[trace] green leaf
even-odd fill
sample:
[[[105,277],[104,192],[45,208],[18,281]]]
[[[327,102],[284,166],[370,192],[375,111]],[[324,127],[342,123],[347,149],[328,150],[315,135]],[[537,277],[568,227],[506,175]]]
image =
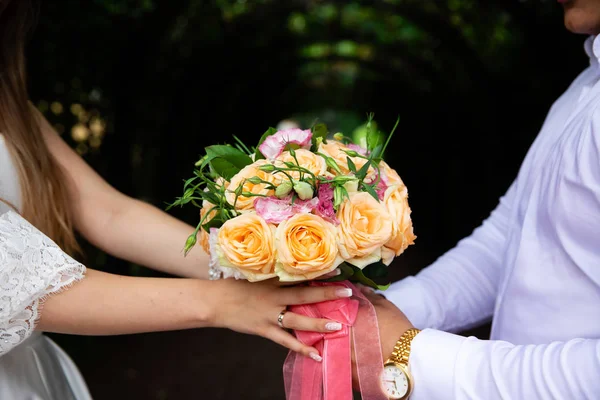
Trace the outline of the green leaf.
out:
[[[378,290],[384,291],[388,289],[391,283],[384,285],[379,285],[375,282],[369,278],[365,276],[362,270],[354,266],[352,266],[354,270],[354,275],[353,273],[351,281],[356,281],[364,285],[372,288]]]
[[[215,193],[210,192],[206,192],[202,191],[201,194],[203,200],[206,200],[212,204],[216,205],[220,203],[220,199],[219,198]]]
[[[259,148],[262,143],[266,140],[266,138],[276,133],[278,129],[271,127],[269,127],[269,128],[261,137],[256,147],[255,154],[255,160],[264,159],[264,155],[260,152]]]
[[[380,159],[382,155],[383,148],[383,144],[378,144],[372,151],[370,155],[370,159],[373,160]]]
[[[380,201],[378,195],[371,185],[365,184],[363,182],[362,186],[365,190],[368,193],[378,201]]]
[[[356,173],[356,177],[360,180],[362,181],[366,176],[369,168],[371,165],[371,160],[368,160],[362,168]]]
[[[252,154],[252,151],[244,144],[242,140],[237,137],[238,136],[233,135],[234,140],[237,142],[239,148],[247,154],[249,155]]]
[[[354,163],[350,157],[347,157],[347,161],[349,170],[353,173],[356,174],[357,171],[355,163]]]
[[[193,176],[195,177],[190,178],[185,181],[184,182],[184,190],[199,177],[197,176]]]
[[[224,223],[225,222],[220,215],[218,215],[213,218],[204,224],[203,223],[202,227],[206,232],[210,232],[210,228],[220,228]]]
[[[400,118],[399,115],[394,126],[387,138],[387,139],[384,145],[383,144],[382,154],[386,152],[385,151],[394,133],[397,128],[400,121]]]
[[[389,271],[389,267],[382,262],[378,261],[363,268],[363,273],[366,277],[373,278],[387,278]]]
[[[225,145],[214,145],[206,148],[208,158],[207,159],[211,167],[215,173],[227,180],[229,180],[244,167],[252,163],[252,159],[245,153],[233,147]]]

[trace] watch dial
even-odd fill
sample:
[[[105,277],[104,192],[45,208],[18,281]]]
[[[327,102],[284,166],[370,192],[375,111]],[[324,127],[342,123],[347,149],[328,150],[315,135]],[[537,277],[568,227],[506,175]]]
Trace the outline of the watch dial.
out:
[[[404,372],[398,366],[392,365],[386,365],[383,372],[382,379],[382,384],[384,392],[390,399],[401,399],[407,394],[408,390],[408,380]]]

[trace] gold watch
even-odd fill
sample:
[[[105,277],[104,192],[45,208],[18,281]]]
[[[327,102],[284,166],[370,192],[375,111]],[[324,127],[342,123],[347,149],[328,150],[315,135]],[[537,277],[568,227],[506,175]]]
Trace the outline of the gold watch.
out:
[[[413,386],[413,380],[408,368],[408,364],[410,353],[411,343],[414,338],[421,330],[412,327],[404,333],[397,342],[391,355],[384,364],[384,369],[381,378],[382,389],[389,399],[400,400],[407,400],[412,392]]]

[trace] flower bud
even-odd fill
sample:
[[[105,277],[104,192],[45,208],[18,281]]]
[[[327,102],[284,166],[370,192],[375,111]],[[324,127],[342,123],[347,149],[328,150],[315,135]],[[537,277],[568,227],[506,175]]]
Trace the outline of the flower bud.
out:
[[[293,187],[292,183],[288,180],[289,181],[285,181],[276,188],[275,193],[276,197],[281,198],[285,197],[286,196],[292,191]]]
[[[262,179],[256,176],[249,178],[246,180],[251,183],[256,185],[261,183],[263,182]]]
[[[343,201],[344,199],[344,193],[345,189],[344,188],[340,186],[336,186],[334,189],[334,207],[337,211],[337,209]]]
[[[259,169],[264,172],[272,172],[275,170],[275,166],[271,164],[266,164],[259,166]]]
[[[195,167],[200,167],[208,157],[208,155],[205,155],[193,165],[197,166]]]
[[[314,193],[313,188],[309,183],[302,181],[298,181],[294,184],[293,188],[296,193],[301,200],[307,200],[312,198]]]
[[[353,150],[344,150],[344,151],[348,156],[353,157],[357,157],[361,156],[360,154]]]
[[[328,156],[325,156],[325,160],[328,167],[334,170],[336,173],[341,174],[342,174],[342,172],[334,159]]]
[[[243,188],[243,184],[241,182],[240,185],[239,184],[237,188],[236,188],[234,192],[237,198],[238,197],[242,195]]]
[[[334,140],[341,141],[344,139],[344,134],[340,132],[338,132],[333,135]]]
[[[197,233],[194,233],[188,237],[184,248],[184,254],[187,254],[193,248],[197,241]]]

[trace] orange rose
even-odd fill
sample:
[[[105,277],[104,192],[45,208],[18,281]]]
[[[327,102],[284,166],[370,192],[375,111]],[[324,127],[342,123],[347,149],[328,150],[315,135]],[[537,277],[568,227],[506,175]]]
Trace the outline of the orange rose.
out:
[[[283,222],[276,229],[275,236],[277,259],[275,270],[281,281],[300,281],[313,279],[332,271],[344,261],[339,256],[336,240],[336,229],[334,225],[313,214],[302,213],[298,214]]]
[[[231,180],[229,184],[225,195],[228,202],[232,205],[235,203],[235,208],[238,210],[252,210],[255,197],[253,196],[246,197],[241,195],[236,199],[235,193],[242,184],[242,191],[262,195],[271,196],[274,194],[274,190],[268,188],[266,183],[253,183],[247,180],[256,177],[271,183],[275,183],[275,178],[271,173],[262,171],[258,167],[267,164],[271,164],[265,160],[259,160],[249,165],[248,165],[238,172]]]
[[[215,205],[205,200],[203,202],[203,206],[200,211],[200,221],[210,210],[210,215],[204,220],[203,224],[207,223],[214,218],[217,213],[217,209],[211,210]],[[198,239],[200,244],[206,253],[209,253],[209,234],[202,227],[199,232],[199,237]]]
[[[383,200],[386,207],[391,216],[392,226],[392,235],[389,241],[385,245],[383,251],[382,260],[386,265],[390,264],[395,256],[399,256],[408,246],[413,244],[416,237],[413,232],[412,222],[410,217],[411,211],[408,202],[408,194],[405,185],[395,185],[387,188]]]
[[[390,215],[385,206],[366,192],[354,192],[349,194],[349,199],[341,204],[337,213],[337,217],[340,222],[338,229],[338,243],[341,256],[349,263],[361,269],[368,265],[380,260],[382,256],[382,248],[390,239],[392,235],[392,223]]]
[[[313,173],[316,176],[324,175],[326,171],[327,167],[325,160],[320,156],[308,150],[303,149],[295,150],[297,162],[296,161],[289,151],[284,151],[276,160],[279,162],[276,162],[277,166],[284,166],[283,163],[286,162],[297,164]],[[295,179],[300,179],[300,173],[297,171],[287,171],[285,172]],[[283,174],[278,172],[277,176],[280,181],[283,181],[289,179]],[[304,176],[308,175],[305,172]]]
[[[267,224],[263,218],[253,213],[246,213],[225,222],[218,231],[218,246],[216,246],[218,261],[222,267],[233,268],[241,272],[251,282],[258,281],[274,277],[275,248],[274,243],[274,226]]]
[[[403,182],[397,172],[389,166],[386,162],[382,160],[379,164],[379,167],[381,175],[381,179],[389,186],[396,185],[400,185],[404,186]]]

